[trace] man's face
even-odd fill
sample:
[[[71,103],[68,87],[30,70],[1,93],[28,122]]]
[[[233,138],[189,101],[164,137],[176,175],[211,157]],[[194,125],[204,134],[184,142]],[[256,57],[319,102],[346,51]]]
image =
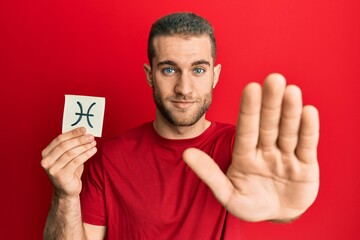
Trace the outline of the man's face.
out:
[[[148,82],[153,89],[153,95],[155,103],[157,107],[157,116],[166,120],[174,126],[191,126],[196,123],[199,119],[204,118],[204,114],[210,106],[212,99],[212,92],[218,80],[221,65],[213,66],[213,59],[211,55],[211,45],[209,36],[192,37],[172,36],[159,36],[154,39],[155,56],[152,61],[152,67],[145,65]]]

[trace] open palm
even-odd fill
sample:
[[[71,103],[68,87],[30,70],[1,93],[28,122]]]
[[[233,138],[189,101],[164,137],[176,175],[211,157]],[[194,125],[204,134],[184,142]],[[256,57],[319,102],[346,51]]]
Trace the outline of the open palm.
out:
[[[303,213],[313,202],[317,196],[319,185],[319,169],[317,159],[317,146],[319,135],[319,122],[317,110],[311,106],[303,107],[301,92],[297,86],[287,86],[284,77],[279,74],[271,74],[266,79],[263,87],[256,83],[251,83],[247,85],[243,92],[231,164],[225,175],[209,156],[197,149],[189,149],[184,152],[184,160],[192,169],[211,189],[215,196],[224,207],[235,216],[248,221],[276,220],[285,221],[295,218]]]

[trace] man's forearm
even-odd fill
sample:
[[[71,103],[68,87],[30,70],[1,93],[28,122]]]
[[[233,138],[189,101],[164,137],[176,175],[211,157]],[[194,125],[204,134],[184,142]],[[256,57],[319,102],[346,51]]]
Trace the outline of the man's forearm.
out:
[[[74,239],[85,240],[86,238],[83,226],[81,215],[81,210],[80,201],[79,197],[71,198],[61,198],[54,194],[51,208],[49,213],[44,231],[44,236],[43,236],[45,240],[57,240]]]

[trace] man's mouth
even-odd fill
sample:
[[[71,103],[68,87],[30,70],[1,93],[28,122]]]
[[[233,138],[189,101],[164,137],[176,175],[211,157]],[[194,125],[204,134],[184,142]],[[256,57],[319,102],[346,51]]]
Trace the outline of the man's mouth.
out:
[[[176,108],[184,110],[189,108],[196,102],[192,101],[187,101],[175,100],[170,101],[172,102],[172,103]]]

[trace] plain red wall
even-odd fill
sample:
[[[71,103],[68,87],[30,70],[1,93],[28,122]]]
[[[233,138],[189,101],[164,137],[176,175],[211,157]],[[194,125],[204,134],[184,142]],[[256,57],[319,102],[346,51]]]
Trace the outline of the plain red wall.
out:
[[[14,0],[0,2],[0,37],[1,121],[1,168],[0,172],[1,188],[0,206],[1,210],[0,239],[41,239],[42,232],[50,202],[52,187],[45,173],[40,166],[40,152],[61,130],[64,94],[76,94],[102,96],[107,99],[103,137],[100,142],[154,117],[154,108],[150,89],[147,85],[143,71],[143,63],[147,62],[146,53],[147,34],[152,22],[164,14],[176,11],[194,11],[206,17],[213,23],[218,43],[218,62],[222,64],[222,74],[214,95],[214,102],[208,114],[208,118],[224,122],[236,123],[240,95],[245,84],[251,81],[261,81],[270,72],[281,72],[288,78],[288,82],[299,85],[303,90],[304,102],[313,104],[319,108],[321,119],[321,136],[319,148],[319,159],[321,170],[321,186],[317,201],[302,218],[292,223],[283,225],[268,223],[244,223],[244,239],[308,239],[360,239],[359,226],[360,207],[359,154],[360,34],[360,5],[358,0],[297,1],[279,0],[268,1],[264,0],[250,1],[208,0],[96,1],[92,0],[72,1],[30,1]]]

